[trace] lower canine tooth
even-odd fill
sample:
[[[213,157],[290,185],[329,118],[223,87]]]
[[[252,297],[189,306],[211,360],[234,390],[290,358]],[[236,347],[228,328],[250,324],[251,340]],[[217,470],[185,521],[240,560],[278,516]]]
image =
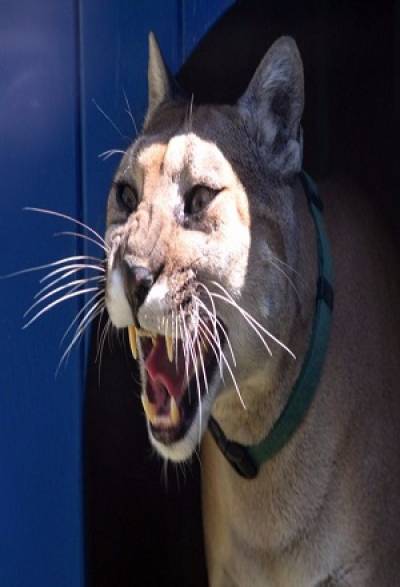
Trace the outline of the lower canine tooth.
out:
[[[134,325],[130,325],[129,327],[128,325],[128,333],[131,352],[135,360],[136,358],[137,360],[137,335],[136,328]]]
[[[146,393],[141,395],[141,399],[143,406],[144,410],[148,419],[151,423],[154,423],[157,417],[157,415],[156,406],[152,403],[150,401]]]
[[[170,419],[173,426],[177,426],[179,424],[180,420],[180,413],[176,401],[173,397],[171,397],[170,402]]]
[[[173,362],[173,341],[172,337],[166,336],[165,337],[165,342],[167,353],[168,358],[170,362]]]

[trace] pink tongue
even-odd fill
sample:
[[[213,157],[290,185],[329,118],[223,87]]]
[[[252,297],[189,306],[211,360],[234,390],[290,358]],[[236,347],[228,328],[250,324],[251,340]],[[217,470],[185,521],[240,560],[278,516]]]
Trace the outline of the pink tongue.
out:
[[[181,344],[178,343],[178,350],[174,347],[174,358],[172,362],[169,361],[165,345],[165,338],[158,336],[155,343],[145,361],[145,368],[153,386],[156,390],[161,383],[168,392],[168,394],[176,399],[183,395],[184,387],[185,368],[184,363],[184,358]],[[177,368],[175,356],[178,351]]]

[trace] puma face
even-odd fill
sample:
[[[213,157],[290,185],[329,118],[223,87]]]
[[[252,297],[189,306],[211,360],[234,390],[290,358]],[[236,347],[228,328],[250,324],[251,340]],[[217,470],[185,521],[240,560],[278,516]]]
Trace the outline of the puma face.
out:
[[[191,456],[206,426],[215,399],[221,392],[238,393],[238,403],[242,400],[237,385],[266,358],[265,346],[252,328],[246,328],[246,313],[261,323],[279,303],[281,293],[271,277],[268,301],[264,294],[265,262],[273,249],[277,251],[282,240],[279,234],[271,235],[269,241],[257,236],[265,231],[261,218],[268,214],[277,227],[271,201],[283,201],[275,185],[284,186],[284,174],[268,179],[257,175],[260,166],[252,137],[253,114],[248,106],[259,89],[258,83],[237,107],[219,107],[201,106],[192,108],[174,95],[170,78],[155,42],[151,37],[149,72],[149,108],[143,133],[125,154],[115,176],[108,200],[106,241],[108,245],[106,303],[111,322],[118,328],[127,328],[132,352],[139,362],[142,388],[141,397],[152,444],[164,458],[181,461]],[[265,127],[274,155],[271,159],[271,170],[281,156],[290,178],[290,167],[299,166],[296,137],[284,155],[281,150],[284,143],[278,119],[281,114],[273,111]],[[267,202],[259,195],[269,185],[271,199]],[[277,70],[272,67],[275,87],[278,73],[285,80],[280,64]],[[298,137],[298,128],[293,125],[293,131]]]
[[[245,280],[250,242],[249,213],[247,196],[236,174],[215,143],[202,138],[192,131],[166,137],[161,135],[144,136],[127,153],[116,176],[109,198],[106,240],[110,249],[108,261],[107,306],[112,322],[119,328],[128,327],[132,348],[137,348],[142,380],[142,398],[152,442],[165,457],[177,460],[185,459],[192,453],[206,424],[212,403],[221,383],[219,368],[220,353],[224,356],[231,326],[228,319],[213,312],[214,294],[223,294],[222,287],[230,292],[240,292]]]

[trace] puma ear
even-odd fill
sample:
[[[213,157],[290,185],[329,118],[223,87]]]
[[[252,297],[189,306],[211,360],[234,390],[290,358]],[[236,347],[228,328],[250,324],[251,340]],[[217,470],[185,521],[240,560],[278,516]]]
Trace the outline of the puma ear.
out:
[[[166,65],[160,50],[158,43],[154,34],[150,31],[149,36],[149,50],[148,73],[148,108],[146,116],[146,124],[154,112],[162,102],[171,101],[179,97],[183,97],[180,89],[175,79]]]
[[[289,37],[280,37],[271,47],[264,57],[257,69],[246,91],[239,101],[238,106],[245,120],[246,125],[255,140],[263,158],[271,171],[287,179],[302,168],[302,134],[300,124],[304,106],[304,85],[302,61],[295,41]]]

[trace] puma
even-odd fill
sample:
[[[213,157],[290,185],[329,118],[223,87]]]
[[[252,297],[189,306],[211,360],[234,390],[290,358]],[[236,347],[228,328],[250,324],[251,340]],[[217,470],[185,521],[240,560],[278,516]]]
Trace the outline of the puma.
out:
[[[343,177],[320,186],[334,267],[334,306],[327,350],[310,405],[278,451],[247,479],[231,466],[207,429],[213,420],[229,441],[248,448],[266,437],[283,414],[312,344],[320,260],[316,227],[301,178],[302,160],[303,65],[295,42],[286,36],[277,40],[264,57],[243,96],[235,106],[196,105],[181,95],[151,34],[149,66],[149,106],[142,133],[123,155],[109,194],[106,231],[107,257],[106,305],[112,322],[117,328],[127,328],[132,352],[140,363],[141,394],[150,442],[162,458],[177,462],[189,459],[201,445],[203,512],[208,574],[210,587],[311,587],[315,586],[392,587],[400,583],[400,515],[399,264],[391,240],[374,202]]]

